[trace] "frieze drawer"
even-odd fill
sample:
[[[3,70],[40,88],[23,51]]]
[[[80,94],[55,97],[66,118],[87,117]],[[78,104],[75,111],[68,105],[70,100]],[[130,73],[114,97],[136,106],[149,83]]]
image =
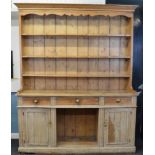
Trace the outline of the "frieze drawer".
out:
[[[56,104],[59,105],[97,105],[98,103],[98,98],[96,97],[57,97],[56,100]]]
[[[130,97],[105,97],[104,102],[105,105],[127,105],[132,104],[132,98]]]
[[[39,105],[43,105],[41,106],[46,105],[50,105],[50,98],[42,97],[23,97],[22,100],[22,105],[37,105],[35,106]]]

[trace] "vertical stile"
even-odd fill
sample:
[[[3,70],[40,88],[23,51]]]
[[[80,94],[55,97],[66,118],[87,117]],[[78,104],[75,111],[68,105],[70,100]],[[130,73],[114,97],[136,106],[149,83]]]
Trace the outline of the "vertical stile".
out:
[[[50,122],[51,120],[50,125],[51,123],[50,127],[51,125],[50,131],[49,131],[51,136],[49,140],[51,142],[51,146],[54,147],[56,147],[57,143],[57,130],[56,132],[57,122],[56,109],[51,109],[50,112],[51,112],[50,115]]]
[[[79,40],[78,36],[79,32],[79,15],[77,18],[77,75],[78,77],[79,73],[79,68],[78,70],[79,61],[78,56],[79,58]],[[79,79],[77,76],[77,90],[78,90],[79,86]]]
[[[123,56],[127,56],[127,50],[126,45],[127,47],[127,40],[128,42],[127,38],[122,37],[121,39],[120,37],[120,55]],[[128,61],[127,59],[124,59],[120,60],[120,74],[128,74]],[[120,29],[121,29],[120,33],[122,34],[126,34],[128,33],[127,28],[127,21],[126,17],[122,16],[121,15]],[[126,83],[128,79],[122,78],[120,78],[120,80],[119,89],[122,90],[126,89]]]
[[[22,56],[24,55],[23,52],[24,54],[23,50],[24,52],[23,48],[24,44],[24,40],[22,36],[23,31],[22,30],[24,17],[19,14],[18,21],[19,19],[19,46],[20,44],[19,48],[20,52],[19,50],[20,54],[20,78],[21,76],[20,81],[20,86],[22,90],[24,87],[24,80],[22,75],[23,71],[23,63]]]
[[[100,60],[99,57],[99,37],[97,40],[98,44],[97,49],[97,64],[98,62],[97,70],[97,74],[100,74],[99,69],[100,62],[98,61]],[[100,34],[100,28],[99,30],[100,22],[100,16],[97,16],[98,22],[97,28],[98,30],[98,34]],[[101,78],[97,78],[97,90],[99,90],[99,79]]]
[[[122,67],[121,69],[122,65],[122,62],[121,64],[122,60],[119,60],[119,75],[123,74],[122,73],[122,69],[121,71]],[[123,26],[122,21],[122,16],[120,16],[120,32],[119,32],[121,35],[122,31],[122,26],[123,28],[122,24]],[[121,55],[121,51],[120,53],[121,47],[121,38],[119,38],[119,56]],[[121,87],[121,82],[122,78],[119,78],[119,88],[118,88],[120,91]]]
[[[99,147],[103,147],[104,145],[104,137],[105,139],[104,134],[104,121],[102,121],[106,118],[104,118],[104,114],[105,110],[101,108],[100,107],[98,114],[98,145]]]
[[[133,28],[133,24],[134,20],[133,22],[134,19],[133,14],[129,21],[129,25],[130,31],[131,36],[129,42],[129,48],[128,46],[130,53],[130,58],[129,71],[130,79],[129,77],[128,88],[129,90],[132,89],[132,78],[133,64],[133,30],[134,32]]]

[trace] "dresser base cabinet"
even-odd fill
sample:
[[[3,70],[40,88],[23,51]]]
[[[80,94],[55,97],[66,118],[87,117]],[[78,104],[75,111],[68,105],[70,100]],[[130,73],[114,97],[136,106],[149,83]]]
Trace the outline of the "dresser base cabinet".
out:
[[[88,153],[105,153],[128,152],[135,152],[135,137],[136,103],[137,93],[133,90],[132,85],[133,51],[133,30],[134,12],[137,6],[125,5],[113,5],[67,4],[15,3],[19,10],[19,31],[20,49],[21,87],[17,94],[19,98],[18,102],[19,138],[19,152],[32,153],[50,153],[66,154],[79,153],[83,154]]]
[[[28,97],[20,97],[19,100],[20,101],[18,109],[19,115],[19,120],[20,142],[19,152],[42,153],[95,153],[130,152],[135,152],[135,145],[134,147],[135,139],[135,130],[136,108],[136,97],[107,97],[112,99],[107,100],[106,97],[97,97],[100,105],[96,106],[96,105],[90,106],[92,105],[85,106],[73,105],[69,108],[64,107],[67,105],[60,107],[60,105],[40,106],[42,100],[38,99],[39,105],[31,106],[24,103],[31,99]],[[118,98],[121,98],[123,103],[119,106],[114,103],[118,102]],[[104,105],[107,101],[115,104],[110,106]],[[51,98],[52,103],[56,101],[57,97],[52,97]],[[130,107],[126,105],[126,101],[130,101]],[[32,98],[38,98],[36,97],[31,97]],[[62,97],[58,97],[59,99]]]

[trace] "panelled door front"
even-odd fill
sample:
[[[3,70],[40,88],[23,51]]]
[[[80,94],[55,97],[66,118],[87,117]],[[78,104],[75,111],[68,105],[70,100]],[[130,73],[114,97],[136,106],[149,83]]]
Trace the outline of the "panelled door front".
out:
[[[30,108],[23,110],[24,116],[24,121],[23,125],[25,126],[24,130],[25,140],[25,145],[28,146],[47,146],[49,145],[50,125],[51,118],[50,117],[51,114],[49,109],[28,109]]]
[[[117,108],[113,109],[106,109],[105,112],[104,132],[104,145],[107,146],[115,146],[120,145],[129,146],[134,145],[134,138],[135,114],[135,109],[133,108],[120,108],[116,109]]]

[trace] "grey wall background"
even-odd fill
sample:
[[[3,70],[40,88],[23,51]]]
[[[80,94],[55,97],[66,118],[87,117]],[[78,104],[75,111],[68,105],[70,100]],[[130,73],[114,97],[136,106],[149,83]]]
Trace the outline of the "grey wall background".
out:
[[[18,133],[18,125],[17,110],[17,106],[16,108],[17,104],[17,98],[16,93],[11,93],[11,133]]]

